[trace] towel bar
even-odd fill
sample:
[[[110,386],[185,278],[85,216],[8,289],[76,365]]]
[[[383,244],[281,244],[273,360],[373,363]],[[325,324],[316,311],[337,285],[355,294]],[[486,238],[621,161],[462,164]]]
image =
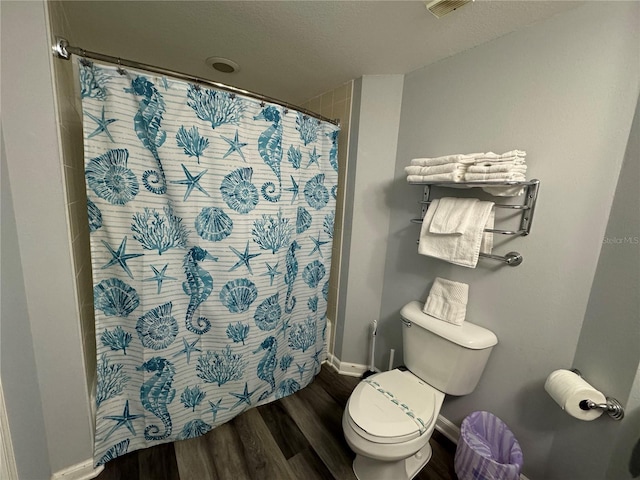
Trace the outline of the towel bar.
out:
[[[484,229],[485,232],[500,234],[505,235],[526,235],[526,232],[523,230],[514,231],[497,229]],[[422,224],[423,220],[423,219],[419,218],[410,219],[411,223],[419,224]]]
[[[523,198],[522,204],[517,205],[507,204],[495,204],[495,208],[501,208],[519,210],[522,215],[520,222],[520,228],[516,230],[490,229],[483,229],[486,232],[503,235],[521,236],[525,236],[530,233],[535,206],[537,199],[540,183],[536,178],[530,181],[518,182],[436,182],[414,183],[411,184],[424,186],[423,200],[419,202],[421,209],[421,218],[414,218],[409,221],[415,224],[422,224],[424,217],[431,202],[431,191],[432,187],[456,188],[464,188],[506,186],[522,186],[527,188]],[[510,266],[517,266],[521,264],[523,260],[522,254],[515,252],[510,252],[503,256],[479,253],[481,257],[487,258],[500,261]]]
[[[523,261],[522,255],[518,252],[512,251],[514,252],[509,252],[504,256],[500,256],[489,254],[480,253],[479,256],[486,258],[492,259],[501,261],[510,266],[516,266],[520,265]]]
[[[479,253],[480,258],[481,257],[500,261],[509,266],[516,266],[520,265],[523,261],[522,255],[518,252],[513,251],[508,253],[504,256],[500,256],[491,254]],[[415,243],[419,244],[419,240]]]
[[[527,210],[531,208],[529,205],[518,205],[494,204],[494,207],[499,208],[514,209]],[[427,201],[423,201],[419,202],[420,204],[425,205],[429,205],[431,202],[431,200]]]

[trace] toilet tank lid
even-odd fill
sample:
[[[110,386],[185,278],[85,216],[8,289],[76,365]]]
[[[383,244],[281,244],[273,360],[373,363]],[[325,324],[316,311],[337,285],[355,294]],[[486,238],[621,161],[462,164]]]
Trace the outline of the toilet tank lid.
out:
[[[469,349],[478,350],[488,348],[497,344],[498,340],[495,334],[491,331],[485,328],[466,321],[460,326],[448,323],[426,314],[422,310],[423,304],[418,301],[412,301],[403,307],[400,313],[403,318],[439,336],[459,345]]]

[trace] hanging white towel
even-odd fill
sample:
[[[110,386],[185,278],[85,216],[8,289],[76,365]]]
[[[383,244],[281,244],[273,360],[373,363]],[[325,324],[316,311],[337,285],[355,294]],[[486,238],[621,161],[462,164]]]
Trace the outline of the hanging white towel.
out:
[[[426,302],[422,311],[431,316],[449,323],[460,326],[464,322],[466,315],[466,309],[468,301],[468,291],[469,287],[467,284],[437,277],[436,277],[433,284]]]
[[[439,200],[435,199],[430,205],[423,220],[418,249],[419,254],[435,257],[461,266],[473,268],[477,265],[482,240],[489,216],[493,207],[494,203],[481,201],[474,203],[467,218],[467,226],[462,235],[452,234],[438,234],[429,232],[429,228],[439,204]]]
[[[480,253],[488,254],[492,254],[494,234],[493,233],[484,231],[482,237],[480,248]],[[492,208],[489,214],[485,227],[485,229],[494,229],[495,223],[495,208]]]
[[[429,226],[429,232],[435,234],[450,234],[461,235],[465,232],[469,225],[468,217],[473,211],[473,207],[479,200],[475,198],[455,198],[445,197],[440,199],[436,210]]]

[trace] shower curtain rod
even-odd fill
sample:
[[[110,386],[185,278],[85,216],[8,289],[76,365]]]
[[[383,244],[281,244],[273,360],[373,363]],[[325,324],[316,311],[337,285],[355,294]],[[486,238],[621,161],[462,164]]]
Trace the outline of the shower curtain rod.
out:
[[[334,124],[339,126],[339,120],[333,120],[299,106],[295,105],[257,93],[209,80],[204,79],[168,69],[111,56],[95,52],[87,51],[78,47],[71,46],[65,38],[60,37],[56,37],[56,43],[52,48],[54,55],[62,59],[69,60],[72,54],[78,56],[106,62],[128,67],[150,71],[155,73],[172,76],[189,82],[207,85],[233,93],[244,95],[257,100],[278,104],[288,109],[299,111],[311,117]]]

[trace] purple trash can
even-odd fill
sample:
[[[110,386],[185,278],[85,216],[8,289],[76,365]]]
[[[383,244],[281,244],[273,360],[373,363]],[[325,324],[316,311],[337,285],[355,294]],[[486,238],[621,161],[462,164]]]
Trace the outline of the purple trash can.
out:
[[[503,421],[489,412],[481,411],[476,411],[467,416],[462,422],[459,441],[457,447],[454,460],[455,472],[460,480],[518,480],[523,463],[523,455],[518,441]]]

